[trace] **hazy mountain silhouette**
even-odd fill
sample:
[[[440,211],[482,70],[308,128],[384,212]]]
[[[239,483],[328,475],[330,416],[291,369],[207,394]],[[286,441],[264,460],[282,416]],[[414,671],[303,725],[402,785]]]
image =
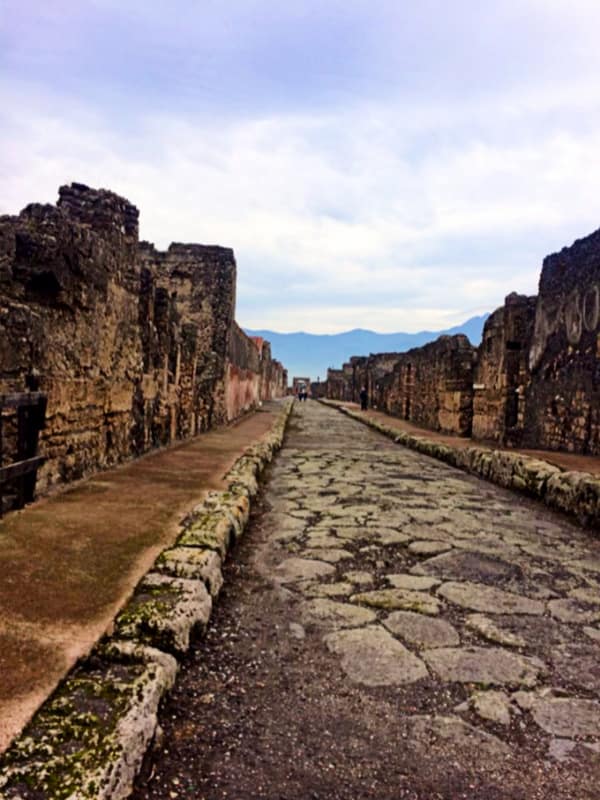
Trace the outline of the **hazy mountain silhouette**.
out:
[[[261,336],[271,342],[273,356],[281,361],[288,370],[290,384],[292,376],[306,376],[314,380],[318,378],[325,380],[328,366],[338,368],[352,356],[384,352],[402,352],[434,340],[442,335],[464,333],[475,346],[480,343],[484,324],[489,314],[474,317],[459,325],[444,331],[424,331],[417,333],[395,333],[385,334],[363,329],[356,329],[337,334],[279,333],[274,331],[245,329],[247,334],[253,336]]]

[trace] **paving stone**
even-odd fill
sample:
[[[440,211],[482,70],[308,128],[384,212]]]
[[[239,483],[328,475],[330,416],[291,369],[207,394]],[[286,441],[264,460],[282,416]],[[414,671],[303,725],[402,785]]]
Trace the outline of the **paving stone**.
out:
[[[544,666],[539,660],[522,656],[497,648],[463,647],[465,648],[442,648],[423,651],[421,655],[433,671],[444,681],[451,682],[531,687],[536,684],[540,675],[544,670]]]
[[[345,559],[350,559],[354,556],[349,551],[340,548],[335,549],[321,548],[323,549],[309,550],[305,550],[302,554],[308,558],[315,558],[330,563],[337,563]]]
[[[307,536],[306,543],[306,548],[335,548],[341,545],[340,539],[333,535],[321,533],[312,533]]]
[[[440,614],[441,602],[427,593],[400,589],[382,589],[356,594],[350,598],[352,602],[363,604],[378,608],[389,610],[403,609],[415,611],[424,614],[434,615]]]
[[[595,641],[600,642],[600,629],[586,626],[583,628],[583,632],[591,639]]]
[[[503,725],[509,725],[511,720],[510,711],[510,700],[506,692],[489,690],[477,692],[472,695],[470,699],[470,703],[474,711],[482,718]]]
[[[442,647],[453,647],[461,642],[457,631],[451,624],[441,619],[428,617],[421,614],[409,611],[397,611],[388,616],[383,623],[388,630],[420,649]]]
[[[319,560],[296,558],[287,558],[275,568],[275,573],[282,582],[293,582],[303,580],[313,580],[320,577],[330,575],[336,570],[332,565]]]
[[[349,581],[356,585],[363,586],[370,585],[375,582],[375,577],[371,573],[364,571],[350,571],[345,573],[344,574],[344,578]]]
[[[337,602],[327,599],[317,599],[304,603],[301,608],[302,615],[312,621],[326,624],[331,627],[356,627],[363,626],[375,621],[377,615],[369,610],[346,603]]]
[[[526,614],[539,615],[544,613],[545,608],[542,602],[504,591],[482,584],[466,582],[464,583],[450,582],[442,585],[437,591],[442,597],[459,606],[476,611],[492,613]]]
[[[560,738],[555,738],[550,741],[548,748],[548,757],[560,762],[568,760],[573,751],[577,746],[577,742],[570,739]]]
[[[411,537],[396,530],[380,529],[374,535],[379,542],[384,545],[392,545],[396,544],[401,545],[411,541]]]
[[[582,736],[600,736],[600,703],[594,700],[567,698],[550,698],[537,700],[532,709],[532,716],[538,726],[547,733],[557,736],[570,738]]]
[[[574,598],[561,598],[563,599],[552,600],[548,602],[548,608],[552,616],[563,622],[569,623],[580,624],[594,622],[600,620],[600,607],[589,604]]]
[[[561,645],[554,648],[551,653],[552,664],[562,680],[589,691],[600,692],[600,647],[592,642],[585,642],[566,645]]]
[[[336,582],[331,584],[319,583],[311,583],[303,588],[303,593],[309,596],[334,597],[341,596],[350,596],[354,591],[354,585],[348,582]]]
[[[440,580],[424,576],[419,576],[403,573],[397,574],[389,574],[385,576],[387,581],[395,588],[412,590],[413,591],[426,591],[440,584]]]
[[[456,716],[437,716],[421,715],[408,718],[407,725],[409,733],[407,745],[424,753],[435,754],[449,761],[459,755],[468,757],[470,762],[481,760],[489,764],[504,760],[510,754],[510,748],[499,738],[466,723]]]
[[[413,554],[427,556],[440,554],[451,549],[451,545],[444,542],[427,540],[418,540],[420,541],[415,541],[408,545],[408,550]]]
[[[527,643],[523,637],[501,628],[493,621],[487,617],[481,614],[474,614],[468,616],[465,621],[466,626],[490,641],[507,646],[514,647],[525,647]]]
[[[512,576],[521,577],[521,571],[519,566],[495,556],[491,556],[474,550],[454,550],[429,559],[421,565],[425,574],[442,578],[448,580],[467,581],[497,585],[499,581],[505,581]],[[482,538],[478,535],[474,545],[478,547]]]
[[[362,629],[336,632],[325,637],[325,643],[330,651],[341,656],[341,667],[352,681],[368,686],[400,685],[413,683],[428,676],[428,672],[424,663],[380,626],[370,626]]]

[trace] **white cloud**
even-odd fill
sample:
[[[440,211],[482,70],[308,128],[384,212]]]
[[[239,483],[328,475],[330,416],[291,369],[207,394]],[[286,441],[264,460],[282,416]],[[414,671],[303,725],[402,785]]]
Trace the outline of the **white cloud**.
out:
[[[120,127],[91,106],[70,103],[59,95],[40,98],[32,86],[5,83],[1,142],[5,156],[0,212],[13,213],[30,201],[55,201],[57,185],[75,180],[118,191],[141,208],[141,235],[165,247],[172,240],[227,244],[236,248],[240,275],[239,320],[247,326],[332,331],[364,326],[384,331],[446,327],[464,309],[493,309],[511,289],[534,293],[543,254],[596,227],[600,218],[600,161],[600,110],[591,104],[593,81],[571,92],[560,86],[554,94],[543,87],[490,98],[484,103],[390,105],[359,100],[342,111],[270,115],[253,119],[216,118],[211,121],[155,112]],[[481,262],[482,249],[492,254]]]

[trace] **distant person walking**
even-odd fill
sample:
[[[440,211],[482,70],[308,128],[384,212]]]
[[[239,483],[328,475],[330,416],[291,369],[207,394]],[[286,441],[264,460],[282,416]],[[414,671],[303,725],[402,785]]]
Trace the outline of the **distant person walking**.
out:
[[[359,397],[360,397],[361,410],[366,411],[368,408],[368,394],[367,390],[365,386],[363,386],[360,391]]]

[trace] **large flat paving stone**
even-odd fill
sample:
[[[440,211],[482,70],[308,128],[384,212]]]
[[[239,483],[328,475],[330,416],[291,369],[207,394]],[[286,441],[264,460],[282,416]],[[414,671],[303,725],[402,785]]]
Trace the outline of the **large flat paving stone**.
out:
[[[333,633],[325,637],[325,643],[330,651],[340,656],[342,668],[352,681],[368,686],[384,686],[410,684],[428,676],[428,672],[424,663],[380,626],[370,626],[362,629],[349,630]]]
[[[532,715],[538,726],[552,735],[570,738],[582,736],[600,736],[600,705],[597,701],[591,700],[568,698],[550,698],[538,700],[533,706]]]
[[[394,610],[398,609],[411,610],[424,614],[435,615],[439,614],[441,605],[440,601],[427,593],[402,589],[384,589],[355,594],[350,598],[353,602],[388,610]]]
[[[294,557],[285,560],[278,565],[275,569],[276,576],[283,582],[293,582],[303,580],[313,580],[325,576],[331,575],[335,570],[332,565],[315,559],[305,559]]]
[[[475,683],[504,686],[520,686],[531,687],[536,685],[541,674],[545,671],[545,667],[539,660],[518,655],[499,648],[466,647],[462,648],[442,648],[423,651],[421,655],[430,667],[444,682]]]
[[[398,611],[389,615],[384,621],[385,627],[393,633],[419,649],[457,646],[460,642],[459,634],[451,624],[442,619],[425,616],[421,614],[409,611]]]
[[[323,623],[331,627],[360,627],[375,621],[376,615],[373,611],[347,603],[337,602],[332,600],[319,598],[304,603],[301,608],[302,616],[310,621]]]
[[[496,614],[506,613],[511,614],[517,614],[540,615],[544,613],[545,607],[541,601],[535,600],[488,586],[484,584],[467,582],[463,583],[455,582],[449,582],[442,585],[437,591],[445,599],[459,606],[475,611]]]
[[[407,718],[407,747],[422,753],[448,759],[448,763],[457,756],[468,757],[470,761],[496,762],[505,758],[511,752],[509,747],[500,739],[467,723],[455,716],[438,716],[420,715]]]

